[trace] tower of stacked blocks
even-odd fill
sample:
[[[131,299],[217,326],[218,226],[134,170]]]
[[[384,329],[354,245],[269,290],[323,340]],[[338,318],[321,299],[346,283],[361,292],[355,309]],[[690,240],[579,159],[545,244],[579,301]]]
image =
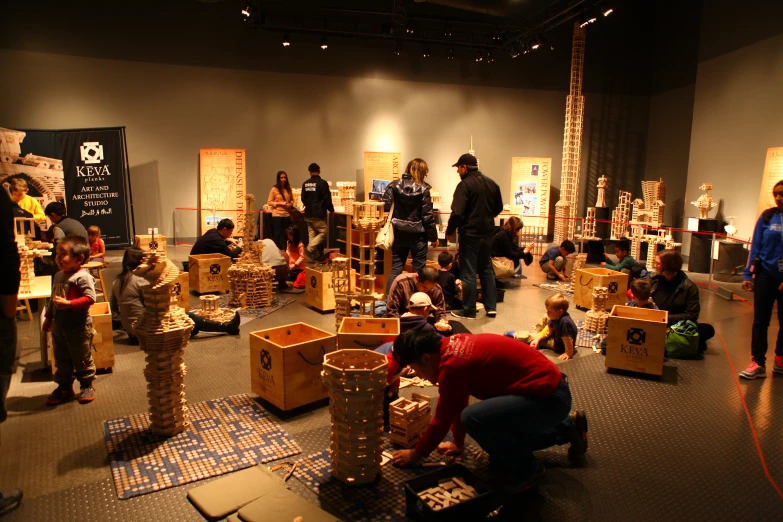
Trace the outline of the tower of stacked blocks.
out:
[[[573,294],[575,290],[576,272],[582,268],[586,264],[587,260],[587,253],[579,253],[574,262],[571,274],[570,275],[569,291]],[[564,268],[565,271],[565,265]]]
[[[414,447],[418,442],[421,435],[431,422],[431,410],[429,397],[413,392],[411,399],[400,398],[390,404],[389,413],[389,419],[390,429],[389,438],[391,442],[405,448]]]
[[[339,257],[332,260],[332,282],[335,299],[335,325],[336,331],[339,331],[343,318],[350,316],[351,303],[353,294],[350,291],[350,264],[348,258]]]
[[[609,314],[606,310],[606,301],[608,297],[608,287],[594,287],[592,294],[592,305],[590,310],[586,312],[585,321],[585,330],[605,335],[607,327],[606,326]]]
[[[375,292],[375,242],[376,236],[384,221],[383,203],[375,202],[363,202],[354,205],[354,219],[359,235],[359,270],[358,274],[359,282],[359,288],[355,298],[360,304],[360,315],[374,317],[377,298]]]
[[[228,269],[228,275],[230,294],[229,305],[234,307],[249,308],[259,308],[272,305],[272,290],[275,271],[269,266],[262,263],[261,258],[264,247],[263,242],[255,242],[255,213],[253,209],[254,195],[248,194],[246,198],[246,213],[242,216],[244,220],[243,251],[236,263]]]
[[[628,223],[630,215],[630,209],[631,193],[626,191],[620,191],[619,195],[618,206],[612,211],[611,239],[616,240],[626,237],[628,232]]]

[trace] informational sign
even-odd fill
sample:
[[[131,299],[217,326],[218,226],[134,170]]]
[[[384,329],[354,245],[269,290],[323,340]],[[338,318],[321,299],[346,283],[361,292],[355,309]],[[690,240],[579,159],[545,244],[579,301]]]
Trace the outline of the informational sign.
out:
[[[526,226],[544,227],[547,234],[549,221],[547,217],[549,208],[549,200],[551,185],[551,170],[552,158],[512,157],[512,164],[510,200],[512,214],[520,214]]]
[[[233,236],[242,236],[243,232],[246,189],[246,149],[201,148],[200,153],[200,233],[204,233],[208,230],[217,226],[221,219],[228,218],[234,222],[235,226]]]
[[[760,191],[756,216],[760,215],[762,212],[768,208],[776,206],[772,193],[772,189],[777,182],[783,180],[783,147],[776,147],[767,149],[765,166]]]
[[[399,178],[404,170],[401,164],[401,154],[398,152],[370,152],[364,151],[364,200],[379,199],[379,196],[390,182]]]

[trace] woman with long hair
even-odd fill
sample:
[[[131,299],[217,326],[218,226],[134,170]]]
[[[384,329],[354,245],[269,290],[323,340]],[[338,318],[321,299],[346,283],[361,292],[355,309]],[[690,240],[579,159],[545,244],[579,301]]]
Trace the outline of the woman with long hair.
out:
[[[431,186],[424,181],[428,171],[427,163],[419,157],[409,162],[402,177],[389,184],[383,194],[385,212],[389,212],[393,203],[394,209],[391,218],[394,232],[394,241],[392,247],[392,264],[386,288],[387,295],[395,278],[402,273],[409,253],[411,254],[413,272],[418,273],[426,264],[428,245],[428,240],[437,246],[437,237],[430,193]]]
[[[754,292],[754,320],[752,330],[751,350],[752,354],[751,364],[739,374],[741,378],[752,379],[766,377],[766,354],[768,350],[768,331],[774,306],[777,302],[777,313],[779,326],[772,372],[783,374],[783,334],[780,328],[783,323],[783,181],[778,181],[773,188],[775,206],[764,211],[758,219],[754,230],[748,264],[744,271],[743,289]]]
[[[149,284],[147,280],[132,273],[141,263],[144,253],[141,249],[127,248],[123,256],[121,272],[112,284],[112,290],[110,306],[112,310],[118,312],[122,326],[122,330],[126,332],[132,344],[139,344],[133,326],[134,322],[144,314],[144,306],[142,288]]]
[[[533,257],[531,251],[533,247],[532,243],[523,248],[518,245],[520,232],[524,225],[522,221],[519,217],[513,216],[506,220],[501,228],[494,237],[492,247],[492,257],[504,257],[512,260],[514,264],[516,274],[515,277],[521,277],[521,269],[520,260],[524,261],[527,267],[533,262]]]
[[[291,186],[286,171],[278,171],[276,177],[276,183],[270,191],[267,204],[271,209],[271,223],[272,237],[279,250],[286,250],[286,231],[291,223],[290,210],[293,205],[293,198]]]

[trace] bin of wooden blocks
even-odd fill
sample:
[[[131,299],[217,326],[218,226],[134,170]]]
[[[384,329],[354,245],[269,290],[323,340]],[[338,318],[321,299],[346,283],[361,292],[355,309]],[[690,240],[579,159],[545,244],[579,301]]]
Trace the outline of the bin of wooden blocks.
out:
[[[626,293],[628,285],[628,275],[624,273],[602,268],[583,268],[575,271],[574,278],[574,304],[577,306],[590,309],[592,305],[592,294],[594,287],[606,287],[608,291],[606,302],[606,310],[610,311],[614,305],[624,305],[626,301]]]
[[[337,334],[338,340],[338,345],[340,349],[362,348],[374,350],[384,343],[393,342],[400,333],[399,318],[344,317]]]
[[[418,443],[420,436],[431,422],[431,410],[429,397],[413,392],[411,399],[401,398],[391,403],[389,409],[390,432],[389,437],[391,442],[405,448],[412,448]]]
[[[156,250],[157,252],[166,253],[166,236],[157,234],[154,235],[154,241],[152,235],[134,235],[134,247],[146,251]]]
[[[664,310],[656,310],[622,306],[614,306],[608,320],[607,346],[606,350],[605,363],[606,368],[626,370],[661,376],[663,372],[663,363],[665,355],[665,343],[668,324],[668,312]]]
[[[112,369],[115,363],[112,323],[110,306],[108,302],[94,303],[89,309],[89,313],[92,319],[94,332],[92,343],[92,354],[95,365],[97,369]],[[51,333],[47,332],[47,341],[49,348],[49,359],[53,375],[56,371],[56,367],[54,359],[54,350],[51,341]]]
[[[250,333],[250,352],[251,386],[252,391],[265,400],[284,411],[292,409],[324,399],[328,396],[321,377],[323,359],[325,354],[336,351],[336,335],[310,326],[304,323],[296,323],[265,330]]]
[[[336,307],[334,289],[332,282],[333,271],[322,271],[307,267],[305,270],[306,277],[305,284],[305,300],[306,304],[320,311],[333,311]],[[356,273],[353,268],[350,273],[349,284],[350,293],[356,291]]]
[[[188,256],[189,267],[189,280],[190,288],[199,294],[213,292],[228,292],[229,288],[228,269],[232,266],[232,262],[231,258],[222,254],[202,254]]]
[[[483,520],[495,507],[495,496],[486,483],[477,477],[467,468],[458,463],[403,482],[406,499],[406,514],[412,519],[428,521]]]

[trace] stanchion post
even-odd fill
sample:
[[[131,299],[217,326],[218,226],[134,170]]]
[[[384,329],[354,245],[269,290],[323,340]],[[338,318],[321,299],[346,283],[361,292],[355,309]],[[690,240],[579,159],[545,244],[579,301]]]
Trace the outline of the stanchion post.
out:
[[[709,273],[708,288],[712,291],[713,272],[714,266],[714,257],[713,257],[715,245],[716,234],[713,230],[712,234],[712,238],[709,255],[710,259],[710,268]]]

